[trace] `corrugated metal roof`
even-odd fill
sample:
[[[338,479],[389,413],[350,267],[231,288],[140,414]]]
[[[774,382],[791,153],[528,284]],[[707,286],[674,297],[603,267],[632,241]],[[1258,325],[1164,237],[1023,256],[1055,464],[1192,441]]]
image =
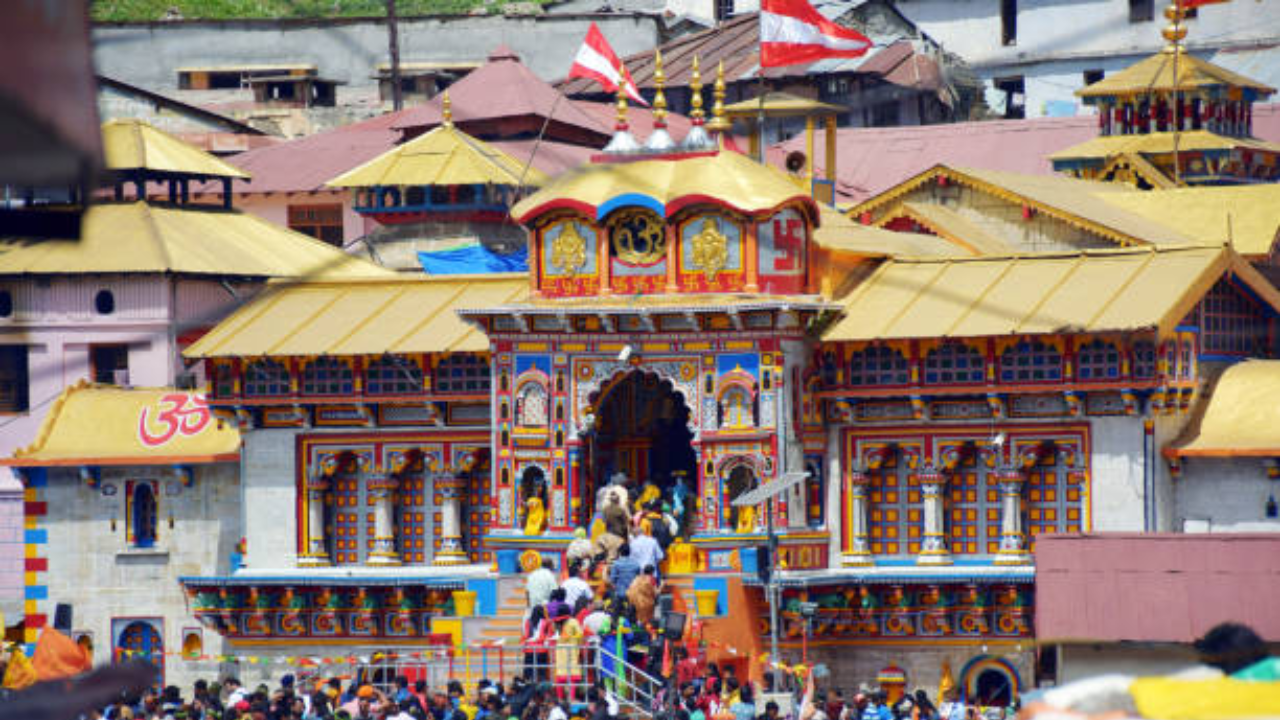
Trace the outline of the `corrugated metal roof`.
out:
[[[820,205],[822,225],[814,231],[814,240],[821,247],[840,252],[846,252],[873,257],[893,256],[898,257],[952,257],[979,254],[970,248],[959,245],[941,236],[922,233],[896,232],[855,222],[843,214],[825,205]]]
[[[472,120],[523,116],[550,117],[555,121],[600,135],[607,141],[610,126],[601,124],[575,104],[565,101],[557,90],[530,71],[509,48],[502,46],[490,54],[486,64],[466,75],[449,88],[454,121],[463,125]],[[410,109],[391,126],[399,130],[428,128],[443,123],[443,98],[437,95],[424,104]]]
[[[740,212],[755,213],[773,209],[792,201],[803,204],[816,214],[816,206],[811,197],[786,174],[774,168],[760,164],[736,152],[723,150],[710,155],[703,155],[590,164],[557,178],[553,183],[518,203],[512,210],[512,216],[522,223],[541,213],[560,207],[569,207],[596,217],[626,205],[641,205],[667,215],[696,200],[710,198]]]
[[[1274,93],[1275,89],[1185,52],[1177,56],[1177,81],[1174,77],[1175,54],[1163,51],[1152,55],[1122,70],[1107,76],[1101,80],[1076,91],[1077,96],[1088,99],[1110,96],[1158,92],[1189,91],[1204,88],[1233,86],[1255,90],[1262,98]]]
[[[1173,456],[1261,456],[1272,457],[1280,455],[1280,360],[1250,360],[1228,367],[1212,386],[1202,393],[1196,416],[1179,439],[1165,451]]]
[[[1216,624],[1229,621],[1247,624],[1267,641],[1280,641],[1280,613],[1275,612],[1274,598],[1280,595],[1280,534],[1153,534],[1040,535],[1035,544],[1036,585],[1035,634],[1040,643],[1105,641],[1188,642],[1202,636]]]
[[[1146,192],[1106,194],[1100,197],[1107,203],[1144,217],[1176,228],[1183,234],[1202,244],[1230,243],[1238,253],[1248,256],[1265,256],[1270,252],[1280,230],[1280,184],[1262,183],[1242,186],[1203,186]]]
[[[480,184],[540,186],[547,183],[548,177],[535,168],[525,169],[524,164],[498,149],[459,130],[449,121],[423,135],[395,148],[327,182],[333,187],[415,186]]]
[[[1014,253],[1017,249],[960,214],[940,204],[908,202],[903,202],[902,207],[904,214],[916,220],[933,232],[945,238],[952,243],[971,252],[965,254],[984,255],[1002,255]]]
[[[847,107],[825,103],[784,92],[769,92],[764,95],[763,110],[768,116],[803,115],[811,114],[816,115],[846,114],[849,110]],[[741,116],[751,116],[760,111],[762,104],[759,96],[723,107],[724,113],[727,117]]]
[[[90,205],[83,215],[80,240],[54,239],[0,238],[0,275],[88,273],[172,273],[229,276],[276,277],[381,277],[395,274],[310,237],[241,211],[199,206],[168,207],[136,202],[121,204],[103,203]]]
[[[991,258],[888,260],[844,301],[846,315],[823,336],[825,341],[856,341],[1118,331],[1150,329],[1168,332],[1228,268],[1272,306],[1280,309],[1280,293],[1236,254],[1221,246],[1098,251]]]
[[[248,173],[166,133],[144,122],[134,119],[110,120],[102,125],[103,149],[107,169],[119,171],[140,170],[210,177],[250,178]]]
[[[125,388],[93,385],[83,382],[66,388],[50,407],[32,445],[15,451],[13,458],[0,460],[0,465],[36,467],[67,465],[162,465],[235,461],[239,456],[240,436],[237,430],[213,418],[209,412],[203,394],[167,388]],[[181,428],[173,427],[163,419],[165,411],[182,410]]]
[[[1100,136],[1053,153],[1049,157],[1053,160],[1064,160],[1090,158],[1105,158],[1124,153],[1151,154],[1165,154],[1173,152],[1175,132],[1161,132],[1137,135]],[[1195,130],[1178,133],[1178,150],[1185,152],[1205,150],[1229,150],[1235,148],[1280,153],[1280,144],[1251,138],[1241,138],[1221,135],[1205,130]]]
[[[1056,175],[1041,176],[974,168],[960,168],[937,166],[874,197],[848,211],[854,216],[882,209],[920,187],[941,177],[1006,201],[1025,205],[1120,244],[1186,244],[1192,239],[1170,227],[1104,202],[1103,197],[1110,194],[1128,194],[1142,192],[1126,184],[1082,180]]]
[[[529,290],[528,276],[522,275],[394,278],[376,281],[354,281],[290,284],[272,288],[213,328],[184,353],[188,357],[351,355],[379,355],[384,353],[485,352],[490,346],[483,332],[464,322],[455,311],[460,308],[484,308],[524,300]]]

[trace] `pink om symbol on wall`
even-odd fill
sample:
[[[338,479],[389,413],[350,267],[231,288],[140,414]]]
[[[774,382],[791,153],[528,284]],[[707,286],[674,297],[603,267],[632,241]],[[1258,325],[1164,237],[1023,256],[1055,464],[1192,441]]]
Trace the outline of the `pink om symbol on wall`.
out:
[[[192,437],[198,434],[211,422],[211,415],[205,399],[202,395],[185,393],[171,393],[161,397],[155,406],[144,407],[139,417],[138,432],[140,440],[147,447],[159,447],[169,442],[176,436]]]

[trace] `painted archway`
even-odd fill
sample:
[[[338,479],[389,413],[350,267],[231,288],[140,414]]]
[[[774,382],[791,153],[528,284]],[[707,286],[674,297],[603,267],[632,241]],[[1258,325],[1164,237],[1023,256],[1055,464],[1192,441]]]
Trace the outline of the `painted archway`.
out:
[[[961,670],[960,681],[964,702],[971,704],[980,704],[1006,706],[1019,696],[1022,690],[1020,677],[1016,669],[1005,659],[989,655],[980,655],[971,659]]]
[[[700,439],[702,410],[697,388],[698,362],[696,358],[662,360],[635,365],[623,360],[600,358],[576,358],[573,367],[574,381],[572,429],[580,436],[590,430],[595,421],[595,411],[615,387],[634,372],[650,374],[670,383],[674,393],[680,396],[689,411],[688,426],[696,444]]]

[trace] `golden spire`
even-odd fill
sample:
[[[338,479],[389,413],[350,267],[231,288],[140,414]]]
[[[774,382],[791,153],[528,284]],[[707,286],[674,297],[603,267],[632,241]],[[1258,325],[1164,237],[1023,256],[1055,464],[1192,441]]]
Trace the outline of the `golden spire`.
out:
[[[701,93],[702,89],[702,84],[700,72],[700,64],[699,57],[695,55],[692,61],[692,73],[690,82],[691,96],[691,111],[690,116],[694,125],[702,125],[704,120],[703,102]]]
[[[653,103],[653,115],[655,128],[665,127],[665,121],[667,114],[667,104],[664,93],[665,75],[663,69],[662,57],[660,49],[655,51],[655,69],[653,77],[656,89],[656,93]]]
[[[442,92],[442,109],[443,123],[445,127],[453,127],[451,102],[448,90]]]
[[[626,131],[628,128],[627,113],[628,115],[628,106],[626,93],[622,84],[619,84],[616,93],[616,117],[615,130],[620,131]]]
[[[727,132],[732,128],[731,124],[724,116],[724,101],[726,90],[723,61],[718,64],[716,80],[713,89],[714,102],[712,110],[712,118],[707,128],[716,132]]]
[[[1181,44],[1187,34],[1187,29],[1183,23],[1186,11],[1182,8],[1180,0],[1175,0],[1164,9],[1164,15],[1171,23],[1162,30],[1162,35],[1167,42],[1163,52],[1172,54],[1184,51]]]

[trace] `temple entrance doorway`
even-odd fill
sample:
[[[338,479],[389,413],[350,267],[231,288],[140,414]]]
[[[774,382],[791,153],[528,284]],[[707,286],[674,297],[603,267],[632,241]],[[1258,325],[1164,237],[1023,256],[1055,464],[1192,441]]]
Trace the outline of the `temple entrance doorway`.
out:
[[[688,426],[690,410],[671,382],[651,373],[635,370],[600,388],[600,398],[593,403],[597,409],[595,422],[586,442],[588,476],[587,483],[588,497],[595,498],[598,490],[617,480],[624,482],[634,505],[636,498],[656,499],[672,505],[672,513],[680,523],[683,535],[693,514],[692,508],[697,488],[697,454],[693,446],[693,435]]]

